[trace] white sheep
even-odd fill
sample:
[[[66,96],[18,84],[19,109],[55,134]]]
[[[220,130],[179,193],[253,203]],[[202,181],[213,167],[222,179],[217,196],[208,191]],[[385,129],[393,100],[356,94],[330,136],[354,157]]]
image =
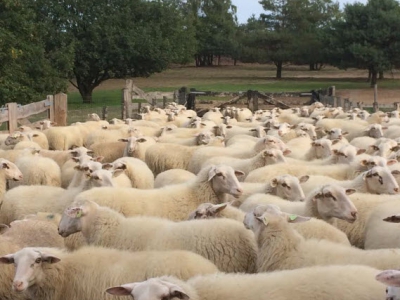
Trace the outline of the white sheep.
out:
[[[126,143],[126,146],[124,150],[123,155],[125,157],[132,157],[137,158],[143,161],[145,161],[145,156],[147,149],[153,145],[155,145],[157,142],[156,138],[144,136],[139,137],[132,137],[134,136],[127,138],[119,139],[120,142],[122,142]]]
[[[375,166],[369,170],[362,173],[355,178],[351,180],[347,180],[341,181],[333,179],[328,176],[311,175],[306,183],[304,183],[302,187],[305,193],[307,194],[316,188],[324,184],[332,183],[343,187],[347,189],[353,189],[360,193],[383,194],[395,194],[399,193],[399,186],[394,175],[399,175],[400,171],[396,170],[391,171],[386,167]]]
[[[82,193],[77,196],[74,201],[74,205],[78,205],[84,201],[89,200],[93,201],[102,206],[107,206],[127,216],[144,215],[164,217],[176,221],[186,219],[189,212],[195,209],[202,202],[219,203],[226,202],[227,193],[238,197],[244,192],[236,176],[240,176],[244,174],[238,170],[234,171],[231,167],[220,165],[204,168],[197,176],[196,180],[191,181],[184,183],[151,190],[102,188],[96,188]]]
[[[182,169],[187,170],[191,159],[194,153],[198,150],[204,148],[220,148],[224,149],[224,142],[223,138],[219,137],[214,137],[209,140],[209,145],[193,146],[186,146],[177,144],[163,143],[158,143],[148,148],[145,155],[145,161],[156,177],[160,173],[172,169]]]
[[[19,132],[15,132],[9,135],[7,139],[4,142],[5,145],[10,146],[14,146],[21,142],[26,142],[28,141],[33,142],[40,146],[41,149],[49,149],[49,145],[48,140],[45,134],[39,131],[30,131],[26,133]]]
[[[78,147],[71,150],[39,150],[39,155],[43,157],[47,157],[52,159],[58,164],[60,168],[72,157],[76,157],[87,154],[92,154],[92,150],[90,150],[84,147]]]
[[[7,182],[8,180],[19,181],[23,180],[23,174],[15,164],[5,159],[0,158],[0,207],[1,209],[4,194],[6,193],[7,187]]]
[[[389,300],[399,300],[400,298],[400,271],[398,270],[386,270],[376,275],[376,280],[385,284],[388,286],[386,290],[386,299]]]
[[[93,152],[93,156],[98,157],[100,156],[103,157],[102,163],[110,163],[124,156],[124,152],[126,148],[126,143],[124,142],[119,141],[115,142],[105,142],[95,143],[90,146],[90,148]]]
[[[205,147],[201,149],[196,150],[191,158],[187,169],[195,174],[199,172],[204,161],[212,157],[219,156],[227,156],[239,158],[248,158],[253,157],[263,150],[268,149],[278,149],[283,151],[283,152],[288,150],[286,146],[282,141],[275,137],[269,136],[265,136],[267,137],[260,138],[254,146],[250,148],[246,145],[232,145],[229,147],[222,148],[212,147]]]
[[[197,176],[188,171],[181,169],[171,169],[160,173],[155,177],[154,182],[154,188],[160,188],[169,185],[178,184],[186,182],[190,180],[194,180]]]
[[[351,246],[349,241],[345,233],[333,226],[321,220],[314,218],[309,218],[309,221],[305,222],[293,223],[291,227],[293,227],[303,238],[308,239],[326,240],[332,242],[348,246]],[[247,229],[254,230],[258,225],[259,219],[263,216],[265,212],[269,211],[271,207],[279,214],[284,218],[290,218],[291,214],[286,213],[281,211],[278,206],[269,204],[270,205],[262,205],[255,207],[253,211],[246,214],[245,215],[243,223]]]
[[[45,134],[48,140],[50,150],[68,150],[74,147],[83,147],[83,140],[80,129],[76,126],[65,126],[63,127],[52,127],[45,131]]]
[[[249,158],[239,158],[220,156],[213,157],[209,159],[202,164],[202,168],[209,165],[216,164],[224,164],[240,170],[247,176],[250,172],[256,169],[263,167],[267,165],[283,162],[278,157],[278,160],[274,159],[277,157],[270,151],[274,150],[279,151],[281,150],[272,149],[270,150],[264,150],[259,153],[253,157]]]
[[[306,240],[289,225],[289,223],[304,222],[310,219],[292,214],[288,215],[283,215],[272,206],[267,210],[261,217],[257,217],[258,222],[254,225],[253,231],[259,248],[258,255],[257,264],[259,272],[267,272],[300,268],[319,265],[333,265],[356,264],[365,265],[380,269],[387,269],[393,267],[400,266],[400,249],[363,250],[323,240],[310,239]]]
[[[4,264],[15,264],[15,275],[11,286],[18,292],[25,292],[31,299],[54,300],[110,299],[104,296],[104,290],[107,286],[120,284],[124,280],[144,280],[149,276],[161,276],[165,274],[172,274],[183,279],[187,279],[195,275],[217,273],[215,265],[198,255],[187,251],[162,251],[130,252],[111,249],[88,247],[69,253],[56,248],[27,247],[0,258],[0,262]],[[8,289],[12,290],[9,282]]]
[[[249,232],[239,223],[235,221],[224,219],[201,221],[203,220],[180,222],[176,223],[170,220],[146,216],[127,218],[107,207],[102,207],[91,201],[87,201],[82,205],[66,209],[59,225],[59,234],[64,237],[77,232],[81,231],[89,244],[104,247],[135,251],[156,250],[187,250],[198,254],[212,261],[223,272],[246,272],[251,273],[255,272],[256,248],[253,234]]]
[[[152,189],[154,186],[154,176],[148,166],[144,162],[139,159],[131,157],[124,157],[118,159],[111,163],[107,164],[103,164],[103,169],[119,170],[123,170],[125,174],[129,179],[133,188],[144,189]]]
[[[188,299],[195,300],[219,300],[223,299],[238,300],[248,299],[259,300],[271,299],[278,300],[285,300],[289,299],[304,300],[316,299],[327,300],[333,299],[350,300],[358,299],[369,300],[385,299],[385,286],[374,279],[380,270],[364,266],[348,265],[345,266],[319,266],[307,268],[269,273],[253,274],[220,274],[205,276],[197,276],[185,282],[171,276],[166,276],[148,279],[142,282],[128,283],[107,289],[107,293],[118,296],[126,295],[138,300]]]

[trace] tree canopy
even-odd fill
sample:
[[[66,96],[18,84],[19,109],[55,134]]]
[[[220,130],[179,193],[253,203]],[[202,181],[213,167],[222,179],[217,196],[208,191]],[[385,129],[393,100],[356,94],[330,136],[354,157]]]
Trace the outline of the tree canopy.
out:
[[[71,66],[70,61],[71,48],[65,47],[62,49],[55,47],[49,47],[48,49],[43,41],[47,34],[46,29],[41,22],[36,22],[36,12],[30,8],[27,2],[22,0],[2,0],[0,3],[0,104],[11,102],[23,103],[42,100],[43,95],[50,94],[65,90],[67,86],[66,78],[66,74]]]

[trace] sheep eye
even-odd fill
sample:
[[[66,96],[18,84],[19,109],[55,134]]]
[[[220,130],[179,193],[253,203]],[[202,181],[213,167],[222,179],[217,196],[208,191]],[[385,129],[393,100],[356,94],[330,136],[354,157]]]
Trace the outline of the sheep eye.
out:
[[[371,175],[373,176],[379,176],[379,174],[378,173],[374,173],[374,174]]]
[[[42,259],[40,257],[36,259],[35,262],[36,263],[38,264],[41,263]]]
[[[217,173],[216,176],[223,176],[223,174],[221,173]]]

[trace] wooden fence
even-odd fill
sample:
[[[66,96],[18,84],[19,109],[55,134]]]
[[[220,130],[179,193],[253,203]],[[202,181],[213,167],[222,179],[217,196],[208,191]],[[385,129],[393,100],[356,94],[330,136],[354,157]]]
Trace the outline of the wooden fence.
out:
[[[59,126],[67,126],[67,95],[62,93],[54,95],[48,95],[46,99],[44,100],[32,103],[22,106],[14,102],[12,103],[7,103],[5,107],[0,109],[0,123],[7,122],[7,132],[12,133],[18,129],[18,124],[23,125],[28,125],[31,123],[27,118],[33,115],[39,114],[47,111],[47,116],[50,121],[55,122]]]

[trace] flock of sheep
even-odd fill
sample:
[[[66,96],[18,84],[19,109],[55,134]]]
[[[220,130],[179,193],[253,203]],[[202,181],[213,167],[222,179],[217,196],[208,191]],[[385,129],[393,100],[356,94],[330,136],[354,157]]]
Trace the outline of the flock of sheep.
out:
[[[147,107],[140,120],[102,120],[95,114],[88,115],[88,120],[63,127],[53,127],[50,121],[42,121],[39,128],[21,127],[18,132],[0,136],[0,300],[81,300],[120,299],[130,296],[135,300],[240,300],[381,299],[400,300],[400,263],[400,190],[400,120],[398,111],[369,113],[358,108],[345,113],[341,108],[329,108],[317,102],[300,108],[251,111],[245,108],[212,109],[200,118],[194,112],[174,103],[163,109]]]

